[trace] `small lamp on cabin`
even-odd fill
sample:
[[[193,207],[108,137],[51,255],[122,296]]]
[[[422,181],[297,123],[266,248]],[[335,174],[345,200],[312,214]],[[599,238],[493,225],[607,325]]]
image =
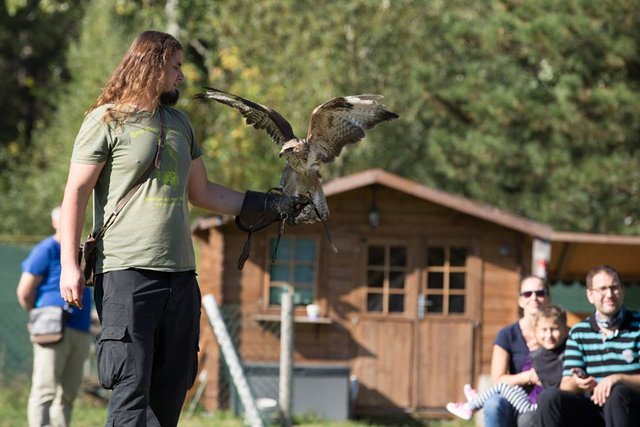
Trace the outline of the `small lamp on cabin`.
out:
[[[369,225],[373,228],[377,228],[379,225],[379,213],[377,209],[376,202],[376,196],[375,187],[372,186],[372,196],[371,205],[368,214],[368,219]]]
[[[372,205],[369,211],[368,216],[369,225],[373,228],[377,228],[379,225],[379,214],[375,205]]]

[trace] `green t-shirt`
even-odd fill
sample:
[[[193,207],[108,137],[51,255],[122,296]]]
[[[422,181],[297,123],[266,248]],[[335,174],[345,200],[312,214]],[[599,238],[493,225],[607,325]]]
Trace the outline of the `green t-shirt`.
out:
[[[202,155],[195,138],[192,127],[186,114],[173,108],[163,107],[167,131],[159,170],[154,170],[129,201],[108,230],[98,247],[97,273],[133,268],[163,271],[186,271],[195,269],[195,259],[191,237],[187,195],[188,170],[192,161]],[[95,109],[87,115],[76,138],[71,159],[71,163],[90,164],[105,163],[94,189],[94,230],[98,229],[114,210],[116,205],[142,175],[153,160],[160,131],[160,113],[139,112],[132,115],[122,125],[108,124],[102,119],[109,104]]]

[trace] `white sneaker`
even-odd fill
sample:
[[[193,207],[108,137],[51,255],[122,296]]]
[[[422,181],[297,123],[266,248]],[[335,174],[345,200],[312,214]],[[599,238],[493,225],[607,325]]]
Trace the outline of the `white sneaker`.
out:
[[[449,412],[458,417],[465,420],[470,420],[473,415],[473,411],[466,402],[449,402],[446,406],[446,408]]]
[[[463,388],[463,392],[468,402],[472,401],[474,399],[478,396],[478,394],[476,390],[472,388],[470,384],[465,384]]]

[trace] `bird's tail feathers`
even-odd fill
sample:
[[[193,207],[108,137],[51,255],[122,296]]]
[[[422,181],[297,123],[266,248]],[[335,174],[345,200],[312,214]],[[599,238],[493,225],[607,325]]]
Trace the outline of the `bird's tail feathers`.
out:
[[[320,183],[313,194],[311,194],[311,198],[315,207],[320,215],[322,220],[327,220],[329,215],[329,210],[328,205],[321,183]]]

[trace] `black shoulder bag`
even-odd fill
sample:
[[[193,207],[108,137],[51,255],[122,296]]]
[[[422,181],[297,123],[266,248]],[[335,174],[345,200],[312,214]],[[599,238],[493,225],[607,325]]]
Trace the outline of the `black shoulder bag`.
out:
[[[98,231],[91,232],[86,240],[80,245],[78,259],[80,267],[83,272],[85,280],[87,286],[93,286],[95,278],[95,270],[97,258],[97,242],[102,239],[107,230],[114,222],[119,214],[138,189],[148,178],[155,169],[160,169],[160,164],[162,149],[166,136],[166,127],[163,108],[160,105],[160,110],[161,128],[156,149],[154,160],[126,194],[117,204],[115,209],[103,224]]]

